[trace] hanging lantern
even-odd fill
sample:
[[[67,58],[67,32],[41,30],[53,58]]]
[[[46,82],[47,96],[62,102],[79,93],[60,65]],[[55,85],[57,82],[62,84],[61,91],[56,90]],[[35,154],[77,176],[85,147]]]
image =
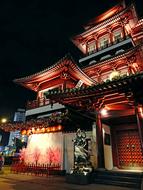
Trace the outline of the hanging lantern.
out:
[[[62,128],[61,124],[60,126],[59,124],[57,127],[58,130],[61,130]]]
[[[42,133],[45,133],[45,129],[44,126],[41,130]]]
[[[32,128],[32,133],[35,134],[35,128]]]
[[[51,130],[52,131],[54,132],[56,129],[55,127],[52,127]]]
[[[27,135],[30,135],[31,134],[31,130],[29,128],[27,131]]]
[[[47,133],[50,132],[49,126],[47,129],[46,127],[46,131]]]
[[[26,135],[26,131],[27,132],[25,129],[21,131],[21,135]]]
[[[36,134],[39,134],[40,133],[40,129],[38,128],[37,127]]]

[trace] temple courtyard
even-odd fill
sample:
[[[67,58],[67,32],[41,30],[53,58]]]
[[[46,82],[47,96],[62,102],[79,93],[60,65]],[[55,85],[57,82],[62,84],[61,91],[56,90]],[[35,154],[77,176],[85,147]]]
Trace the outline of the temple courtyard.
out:
[[[65,182],[65,178],[63,177],[51,176],[47,177],[39,176],[40,177],[35,176],[18,174],[4,173],[5,174],[0,174],[0,190],[81,190],[79,189],[86,190],[136,190],[132,188],[125,188],[116,186],[104,185],[95,184],[85,185],[79,185],[69,184]]]

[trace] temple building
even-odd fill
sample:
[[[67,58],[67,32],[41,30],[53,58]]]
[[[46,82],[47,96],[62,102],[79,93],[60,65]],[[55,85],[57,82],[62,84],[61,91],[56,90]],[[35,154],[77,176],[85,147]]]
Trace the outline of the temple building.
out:
[[[97,157],[97,167],[104,167],[107,169],[111,169],[114,167],[125,169],[124,168],[143,168],[143,135],[142,120],[143,116],[141,84],[142,80],[143,60],[143,30],[143,19],[139,20],[135,8],[133,4],[127,7],[121,3],[92,20],[86,25],[84,26],[85,30],[84,32],[72,38],[73,43],[83,52],[83,58],[79,59],[79,63],[83,66],[79,67],[78,65],[70,55],[67,55],[52,66],[40,72],[24,78],[16,79],[15,82],[27,88],[37,92],[37,101],[29,102],[26,114],[26,118],[38,118],[45,117],[49,114],[55,111],[60,111],[66,107],[64,106],[70,106],[78,110],[85,110],[85,112],[94,113],[95,117],[96,127],[97,152],[101,152]]]
[[[92,20],[84,26],[84,32],[72,37],[72,42],[83,52],[83,57],[79,59],[78,64],[70,54],[67,55],[51,66],[40,72],[23,78],[15,79],[14,82],[37,93],[37,99],[28,103],[26,113],[26,120],[35,119],[47,118],[54,114],[60,114],[65,113],[65,110],[72,110],[75,114],[80,115],[81,120],[75,119],[73,128],[67,123],[60,128],[59,132],[53,129],[53,137],[44,137],[45,134],[41,134],[40,140],[46,143],[51,138],[54,142],[51,147],[58,145],[62,153],[61,165],[68,173],[73,164],[73,139],[78,128],[85,129],[88,141],[88,150],[91,151],[90,158],[94,168],[103,168],[107,170],[115,170],[143,171],[143,90],[142,86],[143,82],[143,19],[139,19],[133,4],[126,6],[123,2],[119,4]]]

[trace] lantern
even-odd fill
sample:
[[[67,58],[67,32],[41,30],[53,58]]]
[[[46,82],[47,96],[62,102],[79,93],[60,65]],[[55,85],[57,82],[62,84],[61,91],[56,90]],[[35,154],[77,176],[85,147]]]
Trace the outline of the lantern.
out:
[[[31,134],[31,130],[29,128],[26,133],[28,134],[26,135],[30,135]]]
[[[40,129],[38,128],[37,127],[36,133],[39,134],[40,133]]]
[[[57,130],[59,130],[63,129],[62,128],[61,124],[60,126],[59,124],[57,128],[59,129]]]
[[[50,132],[49,126],[47,129],[46,127],[46,131],[47,133]]]
[[[42,133],[45,133],[45,129],[44,126],[41,130]]]
[[[51,127],[51,131],[55,132],[54,131],[57,129],[55,127]]]
[[[26,135],[26,130],[25,129],[21,131],[21,135]]]
[[[35,132],[35,128],[32,128],[32,133],[35,134],[36,130]]]

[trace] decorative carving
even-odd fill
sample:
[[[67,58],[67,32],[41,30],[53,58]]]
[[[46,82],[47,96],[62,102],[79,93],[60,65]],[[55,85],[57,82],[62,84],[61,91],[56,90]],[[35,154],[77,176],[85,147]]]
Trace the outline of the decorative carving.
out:
[[[64,67],[63,72],[62,72],[60,77],[62,77],[60,78],[66,80],[70,78],[70,76],[68,70],[69,70],[68,65],[69,64],[68,61]]]
[[[66,80],[70,78],[70,76],[68,72],[62,72],[60,77],[62,77],[60,78]]]
[[[33,88],[33,89],[38,90],[38,89],[40,85],[41,84],[36,82],[32,84]]]
[[[110,65],[113,71],[117,69],[117,63],[115,62],[113,63],[109,63],[109,67]]]
[[[132,12],[131,11],[127,11],[129,12],[125,12],[127,13],[125,14],[121,17],[122,21],[124,24],[128,24],[130,19],[132,18]]]
[[[128,72],[126,73],[130,74],[134,74],[139,71],[140,71],[140,69],[136,61],[138,61],[136,59],[136,55],[134,54],[129,57],[127,57],[127,58]]]
[[[132,63],[136,62],[136,55],[134,54],[129,57],[127,57],[127,60],[128,64],[132,64]]]
[[[111,25],[106,28],[106,29],[108,33],[112,33],[112,26]]]
[[[128,67],[128,74],[131,74],[129,73],[134,74],[140,70],[138,64],[136,63],[131,63],[133,64],[129,64]]]
[[[97,82],[100,83],[101,81],[101,70],[100,69],[96,69],[95,73],[97,74],[95,74],[97,77]]]

